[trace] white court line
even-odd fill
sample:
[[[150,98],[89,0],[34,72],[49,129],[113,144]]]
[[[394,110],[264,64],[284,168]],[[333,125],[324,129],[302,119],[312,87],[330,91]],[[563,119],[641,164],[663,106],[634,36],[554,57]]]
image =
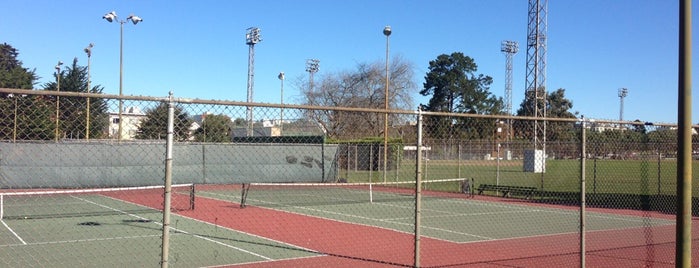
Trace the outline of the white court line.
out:
[[[219,228],[257,238],[270,241],[281,244],[296,248],[311,253],[320,254],[316,256],[325,256],[325,254],[311,249],[281,241],[264,237],[258,235],[229,228],[229,227],[222,226],[209,222],[193,218],[179,214],[176,214],[177,216],[182,218],[187,219]],[[134,203],[128,201],[117,199],[111,197],[105,196],[116,201],[122,202],[145,208],[152,209],[153,208]],[[293,259],[295,258],[279,259],[275,259],[264,257],[260,257],[269,261],[282,260]],[[253,255],[260,255],[253,252],[246,251]],[[187,232],[179,230],[180,232],[187,233]],[[228,199],[224,201],[229,202]],[[206,239],[201,237],[199,238]],[[161,225],[163,224],[157,223]]]
[[[29,246],[38,245],[63,244],[68,243],[91,242],[100,241],[116,240],[129,239],[138,239],[154,237],[160,237],[160,235],[141,235],[139,236],[125,236],[119,237],[97,238],[87,239],[67,240],[57,241],[39,242],[23,244],[18,244],[0,245],[0,248],[4,247],[21,246],[25,245]]]
[[[189,232],[172,227],[169,228],[174,231],[179,232],[193,236],[200,239],[227,247],[236,250],[256,256],[262,258],[266,260],[272,260],[272,258],[253,252],[231,245],[205,237],[198,235],[189,233]],[[105,208],[131,216],[139,219],[150,220],[146,218],[114,208],[81,198],[75,196],[74,198]],[[161,226],[164,224],[154,221],[151,222]],[[120,201],[124,200],[117,200]]]
[[[337,215],[351,218],[355,218],[386,223],[407,226],[414,226],[411,224],[383,219],[373,218],[357,215],[324,210],[308,208],[309,207],[291,206],[285,204],[255,199],[248,198],[249,200],[276,205],[280,205],[309,211],[314,211],[332,215]],[[330,218],[305,214],[283,210],[264,207],[268,209],[310,217],[314,217],[322,219],[329,220],[351,224],[383,229],[408,234],[413,234],[413,233],[380,226],[365,224],[354,222],[346,221]],[[439,228],[424,226],[423,224],[422,228],[452,233],[464,236],[473,237],[486,240],[493,240],[496,238],[487,237],[474,234],[461,232]],[[423,235],[423,236],[437,240],[451,242],[457,242],[451,240]],[[229,196],[226,195],[208,192],[208,194],[212,195]],[[230,202],[230,200],[222,199],[217,199],[223,201]]]
[[[443,202],[443,201],[464,204],[469,203],[485,207],[507,208],[512,210],[505,211],[474,213],[461,213],[455,214],[451,211],[447,211],[431,209],[423,209],[423,211],[429,211],[449,214],[438,216],[423,216],[423,218],[452,217],[478,215],[492,215],[518,213],[527,213],[540,212],[577,216],[576,211],[571,211],[554,208],[545,208],[533,207],[522,205],[511,205],[495,204],[484,201],[476,200],[460,200],[444,199],[438,197],[432,201]],[[393,218],[385,219],[373,218],[357,215],[297,206],[291,206],[286,204],[256,199],[250,199],[263,203],[278,205],[300,209],[347,217],[407,226],[412,226],[412,224],[394,221],[402,219],[400,218]],[[591,215],[589,211],[587,217],[616,220],[631,222],[639,222],[644,219],[635,216],[621,216],[611,215],[607,213],[595,212]],[[506,240],[515,238],[495,238],[460,232],[441,228],[425,226],[423,224],[422,228],[443,232],[472,237],[490,241]],[[399,205],[374,202],[373,205],[379,205],[402,208],[414,208]],[[389,228],[363,224],[359,225],[385,229],[405,233],[410,233]],[[471,243],[469,242],[462,242],[428,236],[423,236],[439,240],[457,243]],[[348,222],[335,219],[317,216],[313,216],[314,217],[354,224],[359,224],[355,222]],[[357,200],[333,197],[330,200],[353,201]],[[536,235],[531,237],[547,236],[565,234],[563,233]],[[659,225],[673,224],[669,222],[663,224],[664,220],[660,219]],[[289,213],[294,213],[289,211],[273,209]],[[216,195],[222,195],[215,193],[208,192],[209,194]],[[526,238],[531,236],[514,237],[517,238]],[[318,196],[310,194],[302,194],[308,196]],[[300,215],[311,216],[299,213],[295,213]],[[326,196],[320,196],[324,198],[329,198]],[[401,218],[403,219],[410,219],[412,218]],[[623,229],[634,228],[629,227]]]
[[[25,245],[27,244],[15,231],[6,224],[4,220],[0,220],[5,227],[21,242]]]

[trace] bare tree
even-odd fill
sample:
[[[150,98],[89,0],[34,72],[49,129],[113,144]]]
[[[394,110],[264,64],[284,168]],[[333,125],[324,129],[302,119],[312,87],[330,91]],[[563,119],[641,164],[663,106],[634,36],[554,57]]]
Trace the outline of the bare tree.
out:
[[[383,109],[386,89],[385,78],[385,64],[378,62],[370,64],[362,63],[358,64],[356,70],[327,74],[321,77],[320,83],[314,82],[315,86],[311,89],[307,81],[300,86],[304,103],[310,105],[337,107],[350,107]],[[383,135],[383,113],[366,113],[331,111],[311,111],[307,115],[322,127],[327,135],[332,138],[356,138]],[[389,67],[389,80],[388,95],[389,109],[400,109],[407,110],[412,108],[413,103],[412,94],[417,90],[413,78],[413,65],[400,57],[393,57]],[[389,124],[393,125],[391,121],[397,120],[389,116]]]

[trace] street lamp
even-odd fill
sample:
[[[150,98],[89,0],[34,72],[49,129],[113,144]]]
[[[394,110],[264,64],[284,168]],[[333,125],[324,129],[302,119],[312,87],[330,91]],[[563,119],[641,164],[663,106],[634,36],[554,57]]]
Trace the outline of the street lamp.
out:
[[[280,103],[282,106],[281,110],[280,111],[280,124],[279,122],[280,130],[280,136],[283,136],[283,114],[284,110],[283,106],[284,102],[284,82],[285,76],[284,72],[280,72],[278,76],[278,79],[279,77],[281,83],[280,96]]]
[[[84,49],[84,51],[87,55],[88,59],[87,72],[87,88],[86,93],[90,93],[90,74],[91,52],[93,45],[95,44],[91,43]],[[85,136],[87,140],[89,140],[90,132],[90,100],[89,96],[86,100],[86,125]]]
[[[59,112],[60,96],[56,95],[56,115],[55,136],[55,141],[58,141],[59,133],[59,123],[60,119],[59,116]],[[60,92],[60,79],[61,73],[60,71],[61,67],[60,67],[63,63],[62,61],[58,61],[57,65],[55,67],[56,72],[57,88],[57,92]]]
[[[384,119],[384,143],[383,150],[384,148],[383,157],[383,177],[385,183],[387,179],[387,155],[388,151],[387,147],[388,135],[388,116],[389,82],[389,42],[391,31],[391,26],[384,26],[383,33],[386,37],[386,49],[385,82],[385,87],[384,106],[385,110]]]
[[[117,13],[114,11],[111,12],[106,14],[102,17],[109,22],[118,22],[120,25],[120,65],[119,92],[119,96],[122,97],[123,95],[123,25],[129,20],[135,25],[144,20],[137,16],[132,14],[127,17],[126,20],[118,21]],[[120,97],[119,101],[118,114],[119,114],[118,131],[117,135],[119,140],[121,140],[122,134],[122,111],[123,101]]]

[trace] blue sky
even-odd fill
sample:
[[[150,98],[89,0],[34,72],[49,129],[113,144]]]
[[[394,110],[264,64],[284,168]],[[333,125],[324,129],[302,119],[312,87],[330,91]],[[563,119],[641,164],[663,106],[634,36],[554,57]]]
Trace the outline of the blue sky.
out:
[[[106,22],[101,16],[115,10],[122,20],[132,13],[143,18],[142,24],[124,24],[124,95],[166,96],[170,90],[178,97],[246,101],[248,47],[245,43],[245,30],[252,26],[260,28],[263,41],[255,46],[255,102],[280,103],[278,72],[286,72],[285,103],[297,103],[300,97],[294,81],[309,74],[305,70],[306,59],[313,58],[321,60],[316,79],[324,74],[354,69],[358,63],[384,62],[386,39],[382,32],[384,26],[391,25],[390,56],[400,56],[413,63],[416,85],[422,86],[429,62],[441,54],[461,52],[475,59],[481,73],[493,77],[491,93],[504,97],[505,56],[500,51],[501,40],[519,41],[520,51],[513,58],[513,110],[517,109],[524,96],[526,61],[527,0],[343,1],[299,0],[221,1],[206,0],[196,1],[58,1],[4,0],[0,12],[0,40],[18,49],[25,67],[34,69],[41,78],[35,88],[53,80],[54,65],[60,60],[69,64],[77,56],[81,65],[88,65],[83,48],[94,42],[91,67],[92,81],[105,87],[105,93],[118,94],[119,70],[119,24]],[[654,0],[612,0],[560,1],[550,0],[549,5],[548,30],[547,85],[549,90],[566,88],[566,97],[573,101],[574,109],[589,118],[618,119],[620,106],[618,89],[624,87],[630,91],[624,101],[624,119],[671,123],[677,121],[677,57],[678,1]],[[419,87],[415,92],[415,104],[427,102],[427,98],[418,95]],[[692,122],[699,122],[698,108],[693,106]],[[699,46],[695,43],[693,63],[696,67]],[[695,77],[699,68],[693,68]]]

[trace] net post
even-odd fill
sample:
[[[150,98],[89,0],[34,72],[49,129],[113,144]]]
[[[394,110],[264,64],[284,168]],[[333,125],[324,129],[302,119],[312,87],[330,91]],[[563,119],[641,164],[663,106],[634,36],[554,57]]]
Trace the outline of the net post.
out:
[[[2,194],[0,194],[0,220],[3,220],[4,218],[4,195]]]
[[[241,197],[240,208],[245,208],[246,206],[247,195],[249,190],[250,186],[251,183],[242,183],[241,186]]]
[[[195,185],[193,182],[190,187],[190,201],[189,205],[190,205],[189,209],[192,210],[196,209],[195,208]]]

